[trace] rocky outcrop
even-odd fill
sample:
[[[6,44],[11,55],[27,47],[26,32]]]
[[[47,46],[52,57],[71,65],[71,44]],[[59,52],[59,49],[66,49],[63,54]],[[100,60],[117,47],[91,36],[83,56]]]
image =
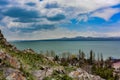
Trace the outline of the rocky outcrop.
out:
[[[22,72],[20,71],[19,70],[20,66],[20,62],[15,58],[6,53],[5,53],[1,51],[0,54],[0,68],[3,72],[4,78],[7,80],[26,80],[26,78],[24,77]]]
[[[43,80],[44,77],[52,75],[53,71],[53,69],[51,67],[50,69],[40,70],[36,70],[32,72],[34,73],[32,73],[37,79],[38,80]]]
[[[42,70],[36,70],[31,73],[38,79],[36,80],[43,80],[44,78],[49,76],[53,74],[53,71],[56,71],[61,74],[62,72],[62,74],[65,73],[64,68],[62,66],[51,68],[53,67],[44,66],[43,65]]]
[[[1,29],[0,32],[0,43],[6,45],[10,45],[6,40],[1,32]]]
[[[21,72],[17,69],[10,68],[6,68],[5,70],[4,68],[4,75],[6,78],[6,80],[26,80],[26,79]]]
[[[89,74],[85,71],[79,68],[77,70],[70,73],[69,72],[69,76],[77,80],[106,80],[101,78],[101,77]]]
[[[21,68],[20,67],[20,62],[15,58],[6,53],[2,52],[0,52],[0,56],[1,64],[0,62],[1,66],[3,63],[11,66],[17,69]]]
[[[14,58],[10,56],[10,55],[3,52],[0,52],[0,68],[3,72],[3,74],[6,80],[25,80],[27,79],[23,76],[22,72],[19,71],[20,66],[20,62],[18,61],[16,61],[18,60]]]

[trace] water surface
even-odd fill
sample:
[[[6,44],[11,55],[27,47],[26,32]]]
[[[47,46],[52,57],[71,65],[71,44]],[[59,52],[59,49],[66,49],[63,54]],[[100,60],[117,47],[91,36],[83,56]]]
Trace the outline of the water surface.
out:
[[[69,52],[74,54],[78,54],[79,49],[80,49],[86,53],[87,54],[89,54],[90,50],[93,50],[96,54],[101,53],[105,56],[103,57],[106,58],[110,56],[117,58],[120,58],[120,41],[29,41],[27,42],[10,42],[14,45],[19,49],[21,50],[29,48],[31,48],[35,51],[39,53],[40,53],[40,51],[46,52],[47,50],[49,51],[53,50],[58,54],[60,54],[64,52]]]

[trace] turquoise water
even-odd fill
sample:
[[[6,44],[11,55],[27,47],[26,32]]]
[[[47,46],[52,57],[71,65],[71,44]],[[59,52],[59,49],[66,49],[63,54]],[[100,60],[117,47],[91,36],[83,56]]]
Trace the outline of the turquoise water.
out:
[[[14,45],[19,49],[21,50],[29,48],[31,48],[35,51],[39,53],[40,53],[40,51],[46,52],[47,50],[49,51],[53,50],[58,54],[60,54],[64,52],[69,52],[75,54],[77,54],[79,50],[80,49],[86,53],[87,54],[89,54],[90,50],[93,50],[96,54],[101,53],[105,56],[103,57],[106,58],[110,56],[117,58],[120,58],[120,41],[30,41],[28,42],[10,42]]]

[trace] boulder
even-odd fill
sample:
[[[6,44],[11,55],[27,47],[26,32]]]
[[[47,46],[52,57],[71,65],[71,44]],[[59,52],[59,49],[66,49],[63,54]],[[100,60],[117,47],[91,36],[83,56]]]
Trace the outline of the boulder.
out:
[[[31,73],[38,79],[36,80],[43,80],[45,76],[46,77],[52,75],[53,71],[53,69],[51,68],[47,69],[47,68],[43,70],[36,70]]]
[[[16,69],[11,68],[8,68],[4,69],[4,75],[6,79],[7,80],[26,80],[26,79],[20,71]]]
[[[2,60],[9,63],[8,64],[10,64],[10,66],[12,66],[12,67],[17,68],[17,69],[20,68],[20,62],[17,59],[9,55],[9,54],[6,53],[0,52],[0,59],[1,59],[1,62]],[[2,62],[1,63],[2,63]]]

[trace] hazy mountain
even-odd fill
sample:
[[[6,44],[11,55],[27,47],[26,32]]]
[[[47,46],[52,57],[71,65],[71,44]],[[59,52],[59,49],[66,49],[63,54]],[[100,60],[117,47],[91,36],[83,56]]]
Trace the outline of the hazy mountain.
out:
[[[56,39],[51,39],[37,40],[16,40],[12,42],[16,42],[29,41],[120,41],[120,37],[86,37],[81,36],[77,37],[69,38],[65,37]]]
[[[69,38],[65,37],[56,39],[51,39],[39,40],[42,41],[120,41],[120,37],[86,37],[81,36],[77,37]]]

